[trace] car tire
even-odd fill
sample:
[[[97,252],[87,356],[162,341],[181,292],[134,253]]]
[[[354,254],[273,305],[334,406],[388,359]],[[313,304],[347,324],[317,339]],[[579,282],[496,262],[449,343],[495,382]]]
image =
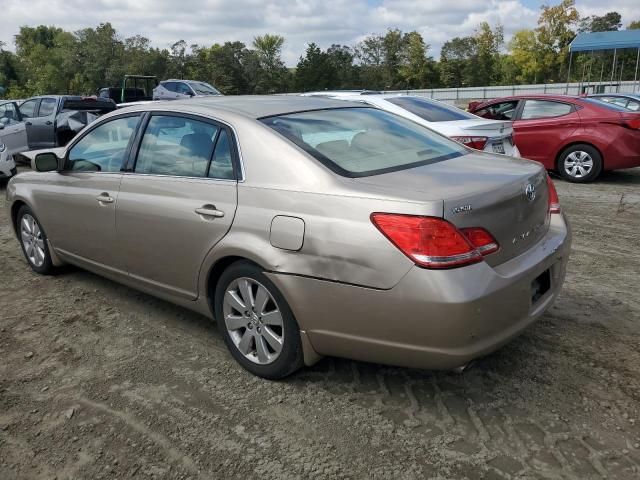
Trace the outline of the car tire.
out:
[[[28,206],[24,205],[19,210],[17,216],[16,228],[22,251],[30,267],[36,272],[43,275],[47,275],[52,273],[54,269],[45,232],[41,225],[32,211]]]
[[[561,177],[570,182],[577,183],[586,183],[594,181],[602,172],[603,164],[602,156],[593,146],[586,144],[577,144],[571,146],[563,151],[558,158],[557,167],[557,171]]]
[[[299,327],[289,306],[282,294],[260,268],[248,261],[239,261],[229,266],[222,274],[217,284],[214,297],[214,314],[225,342],[233,358],[246,370],[260,377],[273,380],[280,379],[293,373],[303,366],[303,355]]]

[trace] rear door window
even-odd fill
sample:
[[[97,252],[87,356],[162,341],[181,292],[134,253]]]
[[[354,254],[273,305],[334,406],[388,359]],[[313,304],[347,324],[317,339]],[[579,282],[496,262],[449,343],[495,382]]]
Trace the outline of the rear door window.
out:
[[[451,121],[471,119],[477,119],[476,116],[452,106],[442,103],[438,103],[426,99],[422,99],[414,97],[394,97],[385,99],[389,102],[401,107],[425,120],[432,122]]]
[[[176,83],[174,82],[164,82],[162,85],[165,89],[172,92],[176,92]]]
[[[136,115],[110,120],[100,125],[89,132],[84,136],[70,149],[65,166],[65,170],[85,172],[120,172],[132,138],[138,124],[140,117]]]
[[[206,177],[219,128],[213,124],[184,117],[157,115],[153,115],[149,121],[140,146],[134,171],[143,174],[180,176],[191,177]]]
[[[38,117],[46,117],[51,116],[55,112],[57,104],[57,100],[53,98],[43,98],[41,101],[38,112]]]
[[[521,120],[558,117],[566,115],[573,111],[573,105],[561,102],[542,100],[526,100],[521,116]]]

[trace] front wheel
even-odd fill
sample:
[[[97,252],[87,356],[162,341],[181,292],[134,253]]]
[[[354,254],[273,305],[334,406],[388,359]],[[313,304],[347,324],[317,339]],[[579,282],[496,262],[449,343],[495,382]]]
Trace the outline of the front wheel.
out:
[[[17,229],[22,250],[25,257],[31,268],[36,272],[44,275],[52,273],[53,266],[45,233],[31,209],[25,205],[20,208],[17,217]]]
[[[558,173],[565,179],[571,182],[578,183],[585,183],[593,181],[600,175],[603,165],[602,157],[598,151],[592,146],[585,144],[578,144],[570,147],[563,151],[558,160]]]
[[[228,349],[236,361],[244,368],[255,375],[269,379],[280,379],[292,373],[303,365],[302,349],[299,328],[289,306],[280,291],[258,267],[250,262],[243,261],[232,264],[221,276],[216,289],[214,301],[215,316]]]

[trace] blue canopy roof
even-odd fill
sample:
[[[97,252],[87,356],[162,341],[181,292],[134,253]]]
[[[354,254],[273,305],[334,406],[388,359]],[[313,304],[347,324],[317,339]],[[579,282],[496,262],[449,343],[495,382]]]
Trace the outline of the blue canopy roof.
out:
[[[597,50],[608,50],[630,48],[640,48],[640,30],[623,30],[621,31],[615,31],[588,33],[582,33],[577,35],[570,45],[570,51],[573,52]]]

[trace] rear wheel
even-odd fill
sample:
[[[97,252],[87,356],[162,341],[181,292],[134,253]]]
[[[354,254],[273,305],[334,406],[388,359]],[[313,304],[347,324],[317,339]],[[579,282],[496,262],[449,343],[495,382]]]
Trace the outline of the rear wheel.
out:
[[[54,267],[53,266],[47,242],[47,236],[30,208],[25,205],[20,208],[17,217],[17,229],[22,250],[25,257],[31,268],[36,272],[44,275],[52,273]]]
[[[260,269],[250,262],[243,261],[232,264],[221,276],[216,289],[214,302],[215,316],[226,344],[235,360],[244,368],[255,375],[269,379],[279,379],[291,374],[302,366],[303,362],[300,334],[297,323],[286,301],[278,289]]]
[[[593,181],[600,175],[603,166],[602,157],[598,151],[592,146],[585,144],[578,144],[570,147],[562,152],[558,160],[558,173],[565,179],[571,182],[580,183],[585,183]]]

